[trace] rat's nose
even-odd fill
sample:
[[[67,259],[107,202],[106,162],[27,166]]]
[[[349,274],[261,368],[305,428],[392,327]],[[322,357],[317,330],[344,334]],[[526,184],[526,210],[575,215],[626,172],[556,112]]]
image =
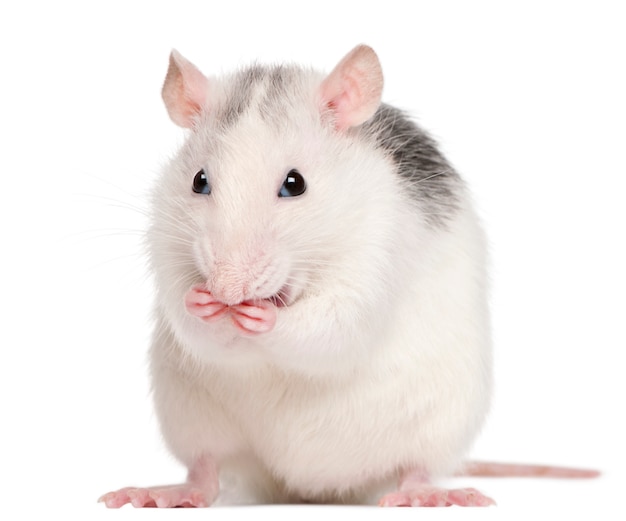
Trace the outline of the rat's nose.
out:
[[[240,267],[228,262],[215,262],[214,268],[207,284],[208,288],[216,299],[225,304],[231,306],[238,304],[250,298],[249,291],[250,283],[247,276]]]

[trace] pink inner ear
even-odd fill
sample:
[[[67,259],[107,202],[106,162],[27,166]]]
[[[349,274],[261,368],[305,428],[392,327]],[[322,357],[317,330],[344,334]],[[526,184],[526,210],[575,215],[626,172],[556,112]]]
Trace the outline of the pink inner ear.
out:
[[[322,102],[325,108],[330,108],[335,116],[335,125],[338,130],[343,130],[363,123],[373,116],[380,104],[383,85],[383,76],[379,61],[374,51],[369,47],[361,45],[355,48],[341,61],[323,82],[320,90]]]
[[[173,49],[170,58],[169,67],[163,87],[162,96],[171,119],[181,127],[190,128],[193,124],[195,118],[205,105],[209,82],[207,78],[190,62]]]

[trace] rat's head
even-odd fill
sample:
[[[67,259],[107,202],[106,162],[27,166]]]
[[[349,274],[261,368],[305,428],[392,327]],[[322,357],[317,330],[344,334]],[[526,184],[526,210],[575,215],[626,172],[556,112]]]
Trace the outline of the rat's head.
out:
[[[382,154],[372,154],[372,145],[359,137],[359,126],[373,116],[380,104],[383,74],[374,51],[361,45],[346,56],[327,77],[301,68],[281,66],[268,67],[254,66],[223,78],[208,78],[182,56],[173,51],[162,96],[172,121],[189,130],[185,144],[165,171],[154,193],[150,248],[161,298],[170,301],[172,314],[190,288],[203,289],[207,296],[198,298],[219,311],[203,318],[222,333],[233,325],[219,318],[238,306],[263,302],[274,306],[280,324],[282,309],[297,305],[309,295],[327,291],[359,278],[359,266],[377,255],[371,247],[376,242],[380,218],[372,207],[377,197],[384,200],[386,189],[371,173],[389,166]]]

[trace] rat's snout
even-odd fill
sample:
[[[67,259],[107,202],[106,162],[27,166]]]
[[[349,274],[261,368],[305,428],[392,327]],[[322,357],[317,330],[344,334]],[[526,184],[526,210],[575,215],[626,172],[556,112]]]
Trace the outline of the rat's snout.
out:
[[[290,265],[287,256],[277,254],[268,239],[251,241],[247,244],[239,239],[235,244],[198,243],[197,261],[200,272],[204,274],[206,289],[220,302],[228,306],[234,306],[246,302],[256,302],[276,297],[282,304],[286,304],[287,294],[285,287],[289,281]]]
[[[235,263],[227,261],[217,261],[214,265],[210,276],[206,284],[215,298],[227,305],[232,306],[254,297],[250,292],[251,282],[250,277],[246,270],[239,265]]]

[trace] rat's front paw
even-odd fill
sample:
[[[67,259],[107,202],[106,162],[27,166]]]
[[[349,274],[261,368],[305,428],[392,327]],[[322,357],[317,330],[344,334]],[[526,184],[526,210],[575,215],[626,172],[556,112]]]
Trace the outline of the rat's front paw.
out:
[[[249,334],[256,334],[270,332],[273,328],[276,321],[276,308],[272,303],[266,300],[251,302],[244,302],[231,308],[231,317],[235,325],[243,332]]]
[[[189,484],[180,484],[157,487],[143,488],[128,487],[114,492],[110,492],[101,497],[99,501],[103,503],[109,508],[119,508],[126,504],[130,504],[136,508],[147,508],[151,507],[162,508],[187,507],[208,507],[211,501],[203,491]]]
[[[228,306],[218,300],[202,285],[196,285],[189,290],[185,296],[185,307],[190,314],[208,322],[216,320],[220,318],[228,312]]]
[[[246,334],[257,334],[269,332],[273,329],[276,321],[276,307],[270,300],[246,301],[230,306],[216,299],[204,285],[195,285],[185,295],[185,306],[188,313],[207,322],[212,322],[220,319],[228,315],[232,320],[233,324],[242,332]]]

